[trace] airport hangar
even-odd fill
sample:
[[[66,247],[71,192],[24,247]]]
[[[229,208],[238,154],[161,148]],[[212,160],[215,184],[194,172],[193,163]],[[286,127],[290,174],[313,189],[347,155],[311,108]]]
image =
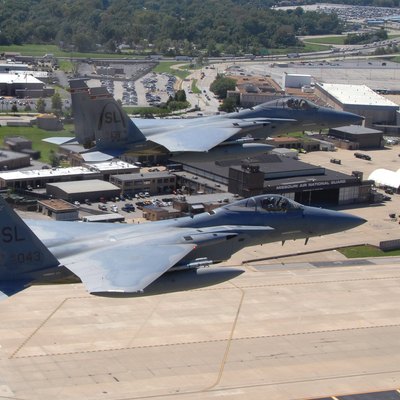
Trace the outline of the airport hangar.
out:
[[[393,102],[380,95],[365,85],[337,84],[321,83],[315,85],[315,91],[316,95],[328,104],[337,109],[361,115],[365,118],[364,126],[370,128],[376,128],[380,126],[393,125],[399,125],[400,119],[399,106]]]
[[[196,178],[198,176],[228,187],[228,192],[247,197],[260,194],[277,193],[284,195],[306,205],[328,205],[332,206],[366,202],[370,201],[373,181],[364,181],[362,172],[356,171],[349,175],[299,161],[292,158],[271,154],[254,158],[249,161],[237,161],[193,163],[182,164],[183,171],[175,172],[178,177],[178,183],[188,188],[192,192],[208,192],[207,187]],[[213,187],[208,188],[213,191]]]

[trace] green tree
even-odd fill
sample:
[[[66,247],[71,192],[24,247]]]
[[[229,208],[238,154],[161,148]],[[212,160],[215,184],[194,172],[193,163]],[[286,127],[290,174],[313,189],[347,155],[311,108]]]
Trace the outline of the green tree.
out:
[[[220,111],[230,112],[234,112],[237,106],[237,101],[235,98],[231,97],[227,98],[225,98],[219,108]]]
[[[178,102],[186,102],[186,94],[185,90],[179,90],[175,93],[175,97],[174,100]]]
[[[51,149],[49,154],[49,158],[51,166],[53,167],[57,167],[59,163],[59,161],[57,155],[53,149]]]
[[[46,108],[46,104],[44,99],[43,98],[39,98],[36,103],[36,109],[38,113],[44,113]]]
[[[52,103],[52,107],[53,111],[57,114],[60,114],[62,111],[62,100],[61,95],[57,92],[55,92],[51,99]]]
[[[226,98],[228,89],[229,90],[235,90],[236,86],[236,82],[234,79],[225,77],[223,76],[224,75],[218,74],[216,79],[210,86],[210,90],[215,94],[221,99]]]

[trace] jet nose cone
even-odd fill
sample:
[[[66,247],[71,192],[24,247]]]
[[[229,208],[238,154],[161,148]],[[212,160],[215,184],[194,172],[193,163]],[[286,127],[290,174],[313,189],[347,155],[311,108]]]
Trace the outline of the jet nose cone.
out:
[[[353,125],[360,125],[364,119],[364,117],[360,116],[360,115],[349,112],[334,110],[332,117],[331,115],[332,119],[336,123],[342,125],[340,126]]]
[[[334,218],[337,231],[347,230],[352,229],[367,222],[366,220],[360,217],[345,213],[341,212],[337,212]]]
[[[319,235],[334,233],[345,231],[356,227],[366,222],[366,220],[357,216],[343,212],[324,209],[311,208],[309,213],[311,225],[314,226],[310,229],[314,234]]]
[[[346,123],[350,125],[357,125],[361,124],[364,119],[365,118],[361,116],[356,114],[350,113],[349,112],[345,114]]]

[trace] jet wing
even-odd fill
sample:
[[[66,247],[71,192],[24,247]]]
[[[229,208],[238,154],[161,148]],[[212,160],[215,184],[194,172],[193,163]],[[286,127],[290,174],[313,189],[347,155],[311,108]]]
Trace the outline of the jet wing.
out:
[[[165,131],[162,133],[158,133],[150,135],[146,138],[165,147],[171,152],[193,151],[194,152],[205,152],[225,141],[240,131],[241,127],[235,127],[230,123],[230,127],[211,124],[209,125],[189,126],[181,127],[177,129]]]
[[[89,292],[94,293],[110,293],[114,292],[123,293],[132,293],[141,291],[164,273],[195,248],[194,244],[173,244],[154,246],[147,245],[133,246],[129,243],[125,243],[101,250],[97,250],[74,257],[69,258],[65,260],[65,266],[80,278]]]
[[[184,120],[183,124],[176,123],[176,127],[169,125],[159,132],[146,134],[147,139],[163,146],[171,152],[184,152],[188,151],[199,152],[205,152],[226,141],[240,132],[247,133],[260,127],[269,125],[274,122],[294,122],[297,120],[289,119],[267,118],[233,119],[232,118],[221,118],[208,121],[210,122],[200,120],[196,125],[196,119],[192,120]]]

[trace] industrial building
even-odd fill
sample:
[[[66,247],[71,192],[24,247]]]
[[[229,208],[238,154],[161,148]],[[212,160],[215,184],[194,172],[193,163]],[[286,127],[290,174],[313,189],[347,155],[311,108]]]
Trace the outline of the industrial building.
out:
[[[8,96],[22,98],[29,97],[33,98],[48,97],[54,94],[54,89],[46,88],[44,83],[38,79],[27,73],[14,74],[12,73],[0,73],[0,96]]]
[[[0,63],[0,74],[14,72],[14,73],[17,72],[27,71],[29,70],[29,66],[27,64],[19,63],[7,62],[9,63]]]
[[[30,158],[35,159],[35,160],[39,159],[41,154],[40,151],[34,150],[32,148],[32,141],[29,140],[23,137],[17,136],[6,136],[4,139],[4,145],[9,149],[12,151],[26,154],[30,156]]]
[[[349,126],[339,127],[335,128],[331,128],[328,133],[328,137],[332,138],[339,139],[335,141],[335,145],[340,148],[354,149],[375,149],[382,148],[384,144],[383,133],[382,131],[361,126],[355,125],[351,125]]]
[[[34,188],[45,188],[47,183],[72,181],[94,179],[100,179],[108,181],[111,174],[119,174],[130,173],[139,171],[139,167],[119,160],[113,161],[89,164],[86,164],[80,167],[60,168],[49,168],[37,170],[17,171],[0,173],[0,188],[15,188],[19,189]],[[0,168],[1,166],[1,156],[0,154]],[[11,153],[3,151],[3,153]]]
[[[91,201],[99,201],[100,198],[108,199],[119,196],[120,190],[118,187],[108,182],[103,181],[99,179],[90,179],[92,180],[51,183],[46,184],[46,192],[48,196],[65,200],[71,202],[77,201],[82,202],[87,199]]]
[[[271,154],[263,156],[241,163],[237,161],[214,163],[199,163],[183,164],[184,171],[179,173],[179,184],[190,187],[194,179],[188,173],[201,177],[205,177],[217,183],[227,185],[229,192],[245,197],[266,193],[280,193],[303,204],[320,205],[341,205],[369,201],[372,182],[363,180],[362,174],[356,171],[353,175],[349,175],[333,171],[320,166],[315,166],[290,158]],[[201,191],[206,187],[200,185],[197,189]]]
[[[25,149],[32,149],[32,141],[20,136],[5,136],[4,139],[4,145],[12,151],[16,152],[20,152]]]
[[[37,205],[38,211],[45,215],[49,216],[54,219],[58,221],[71,221],[79,219],[79,208],[69,203],[64,200],[58,199],[44,199],[42,200],[38,200]]]
[[[284,90],[270,77],[260,76],[254,76],[250,77],[246,76],[235,76],[236,84],[236,90],[227,92],[227,97],[239,97],[239,101],[242,107],[250,107],[273,100],[276,98],[284,96],[285,94]]]
[[[300,89],[304,87],[308,87],[311,88],[311,86],[312,80],[311,75],[303,74],[291,74],[285,73],[284,72],[282,85],[284,89],[289,88],[296,88]]]
[[[92,179],[101,179],[102,175],[99,171],[80,167],[73,167],[69,168],[60,168],[33,170],[27,170],[4,172],[0,173],[0,189],[5,188],[17,189],[38,188],[45,188],[47,183],[58,182]]]
[[[399,106],[393,102],[378,94],[365,85],[337,84],[321,83],[315,85],[315,91],[318,96],[328,104],[337,109],[357,114],[365,117],[364,126],[372,128],[376,125],[395,125]]]
[[[20,168],[29,167],[30,165],[30,155],[17,152],[0,149],[0,171],[6,171]],[[0,188],[7,187],[2,185],[1,177],[0,180]]]
[[[110,182],[119,187],[121,192],[124,193],[134,194],[142,192],[147,192],[151,195],[156,195],[166,193],[172,193],[176,188],[176,176],[166,171],[164,172],[134,173],[132,174],[119,174],[110,176]]]

